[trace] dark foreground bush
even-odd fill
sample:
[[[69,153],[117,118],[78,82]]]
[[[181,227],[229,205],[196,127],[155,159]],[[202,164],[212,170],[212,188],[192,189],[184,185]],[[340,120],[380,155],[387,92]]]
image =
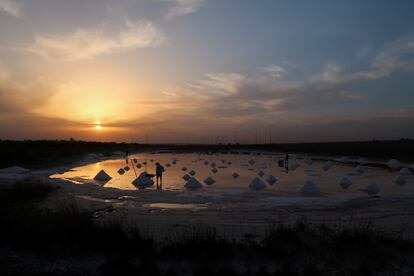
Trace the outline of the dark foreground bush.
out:
[[[0,187],[0,219],[2,223],[0,229],[0,275],[206,275],[210,276],[219,275],[377,275],[382,273],[393,275],[413,275],[414,245],[398,237],[393,237],[379,231],[372,227],[346,228],[334,228],[323,225],[314,225],[302,222],[292,226],[279,226],[273,229],[260,241],[240,242],[232,241],[231,237],[224,239],[218,238],[215,229],[210,227],[194,227],[178,233],[172,233],[164,243],[155,242],[150,238],[143,238],[138,229],[125,228],[123,222],[97,223],[89,212],[81,210],[74,205],[64,205],[53,211],[45,211],[38,208],[40,200],[53,195],[54,188],[44,184],[20,184],[13,187]]]

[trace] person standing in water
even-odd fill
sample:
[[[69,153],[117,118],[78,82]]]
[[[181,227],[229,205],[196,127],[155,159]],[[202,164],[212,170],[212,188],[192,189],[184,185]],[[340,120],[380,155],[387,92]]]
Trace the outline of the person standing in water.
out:
[[[162,175],[165,170],[163,166],[157,162],[156,165],[156,181],[157,189],[161,189],[162,187]]]

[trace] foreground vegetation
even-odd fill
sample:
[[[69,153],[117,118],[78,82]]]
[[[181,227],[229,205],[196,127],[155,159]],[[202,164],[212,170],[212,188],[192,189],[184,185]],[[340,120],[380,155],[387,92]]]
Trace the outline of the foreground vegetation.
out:
[[[115,151],[127,151],[131,153],[153,150],[176,151],[212,151],[251,150],[268,150],[280,152],[313,154],[318,155],[347,156],[379,158],[385,160],[396,158],[402,161],[411,162],[414,155],[414,140],[404,139],[397,141],[376,141],[354,142],[318,143],[297,143],[275,144],[259,144],[255,145],[241,144],[225,144],[205,145],[189,144],[185,145],[181,144],[154,144],[120,143],[90,142],[70,140],[47,140],[33,141],[29,140],[21,141],[0,140],[0,168],[17,165],[29,168],[36,168],[60,165],[64,162],[70,162],[81,157],[87,153],[98,153],[106,155],[110,155]]]
[[[193,275],[377,275],[382,273],[396,275],[409,275],[414,272],[414,246],[411,242],[383,233],[368,225],[357,228],[334,228],[323,225],[310,225],[302,222],[290,227],[281,225],[273,229],[261,240],[232,241],[231,237],[224,239],[218,238],[213,228],[200,227],[169,237],[163,242],[155,242],[148,234],[142,235],[138,228],[125,228],[124,223],[117,221],[98,223],[88,211],[81,210],[72,204],[66,204],[54,210],[45,210],[40,203],[58,191],[50,185],[36,182],[29,182],[10,185],[0,185],[0,219],[2,223],[0,230],[0,275]]]

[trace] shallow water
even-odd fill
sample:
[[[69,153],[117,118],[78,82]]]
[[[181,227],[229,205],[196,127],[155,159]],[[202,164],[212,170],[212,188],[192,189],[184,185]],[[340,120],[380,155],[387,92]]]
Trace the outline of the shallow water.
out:
[[[297,160],[300,166],[297,170],[286,172],[285,168],[280,168],[274,160],[279,156],[262,155],[221,154],[209,155],[188,154],[143,153],[141,154],[131,155],[128,165],[131,169],[123,175],[118,174],[118,169],[127,166],[125,159],[109,160],[95,163],[75,168],[64,173],[51,176],[53,178],[63,178],[79,184],[88,183],[95,183],[102,186],[123,189],[136,189],[131,183],[135,177],[145,170],[149,173],[155,173],[155,162],[161,163],[165,168],[162,189],[171,190],[183,190],[185,182],[181,177],[191,170],[196,172],[195,177],[205,186],[197,192],[214,194],[249,191],[248,185],[257,175],[260,170],[266,173],[261,178],[265,183],[268,175],[273,175],[279,179],[274,185],[267,185],[265,191],[281,195],[291,196],[303,195],[298,191],[306,180],[312,180],[321,190],[320,196],[333,197],[352,197],[366,195],[358,189],[364,188],[370,181],[374,181],[381,189],[379,195],[392,196],[414,192],[414,176],[407,177],[407,184],[400,186],[394,183],[393,179],[399,173],[376,167],[366,167],[366,171],[361,175],[351,175],[354,166],[335,162],[329,171],[323,171],[322,167],[325,162],[316,161],[310,166],[306,165],[302,159]],[[102,168],[113,178],[106,183],[98,183],[92,179]],[[344,190],[338,183],[342,176],[348,176],[353,183],[348,189]],[[215,184],[209,186],[202,183],[207,176],[211,176],[216,180]],[[216,162],[218,173],[212,173],[210,162]],[[136,159],[139,164],[148,163],[140,168],[133,167],[134,163],[131,159]],[[236,179],[231,176],[236,171],[240,176]],[[174,166],[171,161],[174,157],[178,161]],[[247,164],[250,159],[255,161],[254,165]],[[182,171],[182,167],[188,167],[187,172]],[[204,161],[209,161],[208,165],[204,165]],[[149,189],[156,189],[155,185]],[[171,166],[167,167],[168,162]]]

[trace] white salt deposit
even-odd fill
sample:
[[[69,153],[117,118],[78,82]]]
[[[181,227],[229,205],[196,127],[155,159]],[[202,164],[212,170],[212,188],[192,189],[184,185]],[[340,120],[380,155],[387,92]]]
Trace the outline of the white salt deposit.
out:
[[[101,181],[108,181],[112,179],[112,177],[110,177],[104,170],[100,170],[102,171],[99,171],[97,175],[94,178],[94,180]]]
[[[217,166],[215,162],[213,162],[209,165],[214,168],[215,167]]]
[[[390,159],[386,164],[390,169],[394,170],[398,169],[402,166],[401,162],[395,159]]]
[[[395,183],[401,186],[402,186],[407,182],[406,177],[403,176],[403,175],[400,175],[396,176],[393,180]]]
[[[187,171],[187,167],[182,167],[181,171],[182,170],[183,171]]]
[[[132,184],[138,188],[143,188],[151,186],[155,183],[154,182],[150,177],[147,177],[147,173],[148,172],[144,171],[133,181],[132,180]]]
[[[120,168],[118,171],[119,174],[122,175],[126,172],[125,171],[123,168]]]
[[[314,184],[314,182],[307,180],[299,191],[303,193],[314,194],[318,194],[320,193],[320,189]]]
[[[193,176],[197,173],[193,170],[191,170],[188,174],[192,176]]]
[[[270,175],[266,180],[269,185],[274,185],[278,180],[277,178],[272,175]]]
[[[240,175],[236,172],[235,171],[232,175],[233,178],[238,178],[239,176]]]
[[[183,176],[182,175],[182,180],[183,178],[186,182],[187,181],[192,177],[190,175],[186,174]]]
[[[13,167],[8,167],[0,170],[0,173],[3,174],[21,174],[29,172],[31,170],[18,166],[11,166]]]
[[[189,179],[184,186],[185,188],[192,189],[197,189],[202,187],[202,184],[195,178],[193,177]]]
[[[215,183],[216,181],[210,176],[208,176],[204,181],[205,184],[207,185],[211,185]]]
[[[306,158],[305,160],[304,158],[304,163],[309,166],[311,166],[313,164],[313,160]]]
[[[360,191],[362,191],[370,195],[374,195],[380,192],[380,188],[378,186],[375,182],[371,181],[365,188],[360,189]]]
[[[399,174],[405,176],[409,176],[413,175],[412,171],[410,169],[406,168],[402,168],[399,172]]]
[[[129,171],[130,170],[129,166],[125,166],[124,169],[125,171]]]
[[[362,165],[366,165],[368,162],[369,161],[365,158],[359,158],[357,161],[358,163]]]
[[[359,174],[363,174],[365,171],[365,167],[364,167],[360,165],[358,165],[358,166],[354,168],[354,172]]]
[[[262,177],[266,174],[262,171],[259,171],[257,174],[261,177]]]
[[[293,171],[299,168],[300,166],[300,164],[296,162],[294,162],[289,165],[289,170],[292,170]]]
[[[326,161],[322,167],[322,170],[325,171],[327,171],[331,169],[333,165],[331,161],[327,161],[327,163]]]
[[[256,176],[250,184],[249,183],[249,188],[255,190],[260,190],[265,188],[266,186],[264,182],[257,177]]]
[[[136,166],[139,170],[142,166],[141,164],[137,164]]]
[[[343,189],[347,189],[348,188],[353,184],[351,180],[347,177],[342,177],[338,183]]]
[[[217,169],[213,167],[213,169],[211,170],[213,173],[217,173],[219,171]]]

